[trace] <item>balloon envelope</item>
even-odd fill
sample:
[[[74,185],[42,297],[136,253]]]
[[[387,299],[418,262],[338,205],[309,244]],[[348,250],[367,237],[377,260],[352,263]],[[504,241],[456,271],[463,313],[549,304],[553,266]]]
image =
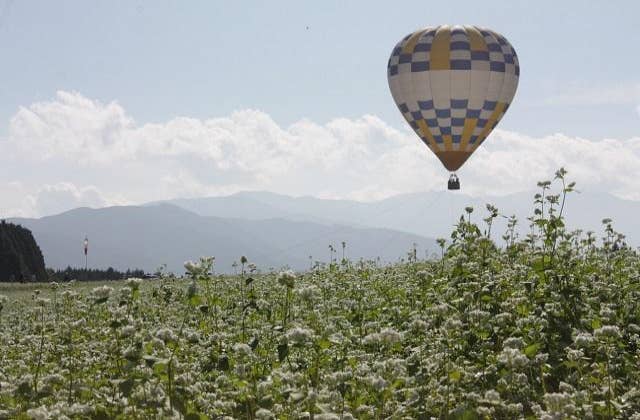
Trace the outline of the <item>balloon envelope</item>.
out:
[[[486,138],[507,110],[515,94],[519,77],[519,64],[515,50],[503,36],[491,30],[474,26],[441,26],[418,30],[404,37],[393,50],[388,63],[388,81],[393,98],[404,117],[424,143],[432,150],[449,171],[457,170]]]

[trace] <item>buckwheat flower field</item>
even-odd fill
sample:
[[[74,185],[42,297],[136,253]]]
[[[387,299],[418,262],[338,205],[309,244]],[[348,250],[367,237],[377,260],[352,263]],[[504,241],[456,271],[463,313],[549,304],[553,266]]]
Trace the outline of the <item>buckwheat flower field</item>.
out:
[[[339,262],[303,273],[284,272],[260,273],[243,258],[241,275],[229,276],[208,275],[215,261],[209,258],[187,264],[188,279],[166,277],[151,281],[135,279],[101,285],[59,284],[32,286],[3,286],[0,299],[0,418],[108,418],[137,419],[160,418],[334,419],[493,418],[640,418],[640,257],[613,229],[611,220],[604,220],[603,235],[565,231],[561,207],[570,189],[560,172],[561,194],[549,194],[549,183],[540,183],[542,193],[536,196],[531,235],[518,238],[513,218],[503,238],[491,238],[490,228],[499,211],[490,206],[483,226],[472,223],[470,207],[447,241],[441,240],[442,258],[418,262],[414,256],[390,266],[379,266],[374,262]]]

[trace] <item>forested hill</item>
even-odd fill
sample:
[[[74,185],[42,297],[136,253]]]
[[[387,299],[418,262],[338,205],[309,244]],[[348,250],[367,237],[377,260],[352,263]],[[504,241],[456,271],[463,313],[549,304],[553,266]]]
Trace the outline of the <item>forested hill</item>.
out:
[[[38,281],[45,281],[47,277],[43,255],[30,230],[16,224],[8,223],[3,220],[0,224],[0,282],[7,281],[31,280],[34,274]]]

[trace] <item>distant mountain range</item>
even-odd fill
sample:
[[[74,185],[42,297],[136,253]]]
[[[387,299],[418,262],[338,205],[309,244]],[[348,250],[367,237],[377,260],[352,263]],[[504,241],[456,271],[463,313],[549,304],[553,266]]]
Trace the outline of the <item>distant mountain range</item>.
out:
[[[48,267],[85,266],[81,247],[85,234],[89,237],[89,267],[140,268],[151,272],[166,263],[168,271],[182,274],[184,261],[210,255],[216,256],[216,272],[233,272],[232,263],[244,255],[262,269],[289,267],[296,269],[307,269],[314,260],[328,262],[330,257],[329,244],[335,248],[334,258],[342,256],[342,240],[346,243],[346,256],[352,259],[380,257],[383,262],[405,257],[415,242],[422,256],[426,250],[435,251],[434,239],[383,228],[364,228],[271,218],[262,220],[251,220],[238,218],[203,216],[171,204],[159,204],[147,206],[123,206],[98,209],[80,208],[57,215],[34,219],[9,219],[12,223],[17,223],[31,230],[43,252]]]
[[[274,218],[329,224],[340,224],[364,227],[380,227],[402,231],[433,238],[440,237],[448,238],[454,225],[467,206],[475,208],[471,218],[483,226],[482,219],[487,216],[486,204],[490,203],[497,207],[503,216],[517,215],[522,235],[527,232],[529,223],[526,219],[533,214],[533,197],[536,192],[527,192],[498,197],[472,197],[459,192],[447,192],[443,191],[400,195],[374,202],[363,202],[321,199],[310,197],[293,197],[266,192],[243,192],[228,196],[171,200],[167,202],[204,216],[235,217],[256,220]],[[605,218],[613,219],[615,229],[626,234],[631,245],[640,245],[640,202],[619,199],[610,194],[590,192],[575,192],[568,195],[564,210],[569,228],[591,230],[599,234],[603,231],[601,221]],[[492,230],[498,239],[506,229],[506,218],[497,218]]]
[[[328,262],[330,244],[337,248],[337,257],[341,256],[341,241],[346,242],[346,255],[351,259],[380,257],[382,261],[393,261],[406,256],[413,243],[417,244],[419,257],[436,252],[435,237],[449,238],[454,225],[467,206],[475,208],[471,218],[483,226],[482,218],[487,217],[486,202],[495,205],[503,215],[517,215],[522,235],[528,231],[527,217],[533,213],[533,192],[499,197],[476,198],[457,192],[436,192],[401,195],[374,202],[320,199],[311,197],[293,197],[266,192],[243,192],[228,196],[172,200],[137,206],[124,206],[99,209],[80,208],[56,215],[35,219],[9,219],[32,230],[49,267],[83,266],[84,262],[80,244],[86,234],[90,239],[89,265],[93,267],[142,268],[151,272],[165,263],[170,271],[181,273],[183,262],[204,255],[215,255],[219,272],[230,272],[232,263],[244,255],[263,269],[287,266],[297,269],[309,268],[310,260]],[[640,202],[621,200],[609,194],[584,192],[569,195],[565,208],[569,227],[602,233],[602,218],[613,218],[615,229],[626,234],[630,245],[640,245]],[[493,238],[499,242],[506,227],[506,218],[499,217],[493,227]]]

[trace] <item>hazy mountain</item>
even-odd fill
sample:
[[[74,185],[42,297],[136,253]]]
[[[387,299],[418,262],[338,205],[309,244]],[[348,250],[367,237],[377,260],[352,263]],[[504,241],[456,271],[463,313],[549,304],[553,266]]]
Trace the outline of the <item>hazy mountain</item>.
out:
[[[405,256],[413,242],[417,244],[421,257],[427,249],[435,250],[434,240],[416,235],[387,229],[373,228],[360,228],[272,218],[263,220],[245,220],[237,218],[203,216],[173,205],[161,204],[150,206],[126,206],[97,209],[80,208],[57,215],[34,219],[10,219],[31,230],[43,253],[48,267],[84,266],[82,242],[86,234],[89,238],[89,266],[122,269],[136,267],[151,271],[166,263],[170,271],[181,273],[184,261],[204,255],[216,256],[216,271],[231,272],[231,263],[244,254],[261,268],[289,266],[300,269],[310,267],[309,255],[315,260],[329,261],[328,245],[333,244],[341,257],[341,240],[346,242],[346,254],[351,259],[380,257],[384,261],[392,261]]]
[[[166,263],[170,271],[181,272],[183,261],[205,255],[216,255],[218,271],[230,272],[232,262],[245,255],[262,268],[289,266],[296,268],[309,267],[309,254],[314,260],[327,261],[329,257],[328,245],[333,244],[341,255],[341,241],[347,242],[347,256],[353,259],[380,257],[387,262],[404,256],[414,242],[418,244],[420,257],[435,250],[433,237],[449,237],[452,228],[467,205],[475,208],[472,218],[479,223],[486,215],[485,203],[493,203],[505,215],[515,214],[520,221],[522,234],[527,231],[528,222],[526,218],[533,213],[533,192],[499,197],[474,198],[464,194],[444,191],[401,195],[374,202],[320,199],[311,197],[293,197],[265,192],[245,192],[223,197],[183,199],[137,207],[129,206],[96,209],[80,208],[57,215],[34,219],[10,219],[31,230],[44,255],[48,267],[84,266],[81,243],[86,234],[90,239],[89,265],[93,267],[138,268],[153,270]],[[626,234],[631,245],[640,245],[640,202],[622,200],[605,193],[583,192],[569,196],[564,210],[570,227],[602,233],[601,219],[613,218],[615,228]],[[498,218],[492,230],[495,239],[505,231],[506,218]]]
[[[204,216],[235,217],[257,220],[277,217],[293,220],[331,224],[335,223],[363,227],[383,227],[430,237],[449,237],[452,227],[468,205],[474,207],[472,218],[479,223],[487,215],[486,204],[490,203],[496,206],[502,215],[516,215],[520,222],[520,230],[523,234],[529,228],[527,218],[533,214],[533,192],[520,193],[499,197],[475,198],[459,192],[447,192],[443,191],[400,195],[376,202],[360,202],[345,200],[329,200],[310,197],[293,197],[265,192],[243,192],[228,196],[172,200],[171,203]],[[602,232],[602,218],[612,218],[616,229],[626,234],[631,244],[640,245],[640,224],[637,219],[640,214],[640,202],[623,200],[606,193],[583,192],[569,194],[564,211],[567,217],[569,227]],[[506,218],[499,218],[492,229],[499,238],[506,228]]]

